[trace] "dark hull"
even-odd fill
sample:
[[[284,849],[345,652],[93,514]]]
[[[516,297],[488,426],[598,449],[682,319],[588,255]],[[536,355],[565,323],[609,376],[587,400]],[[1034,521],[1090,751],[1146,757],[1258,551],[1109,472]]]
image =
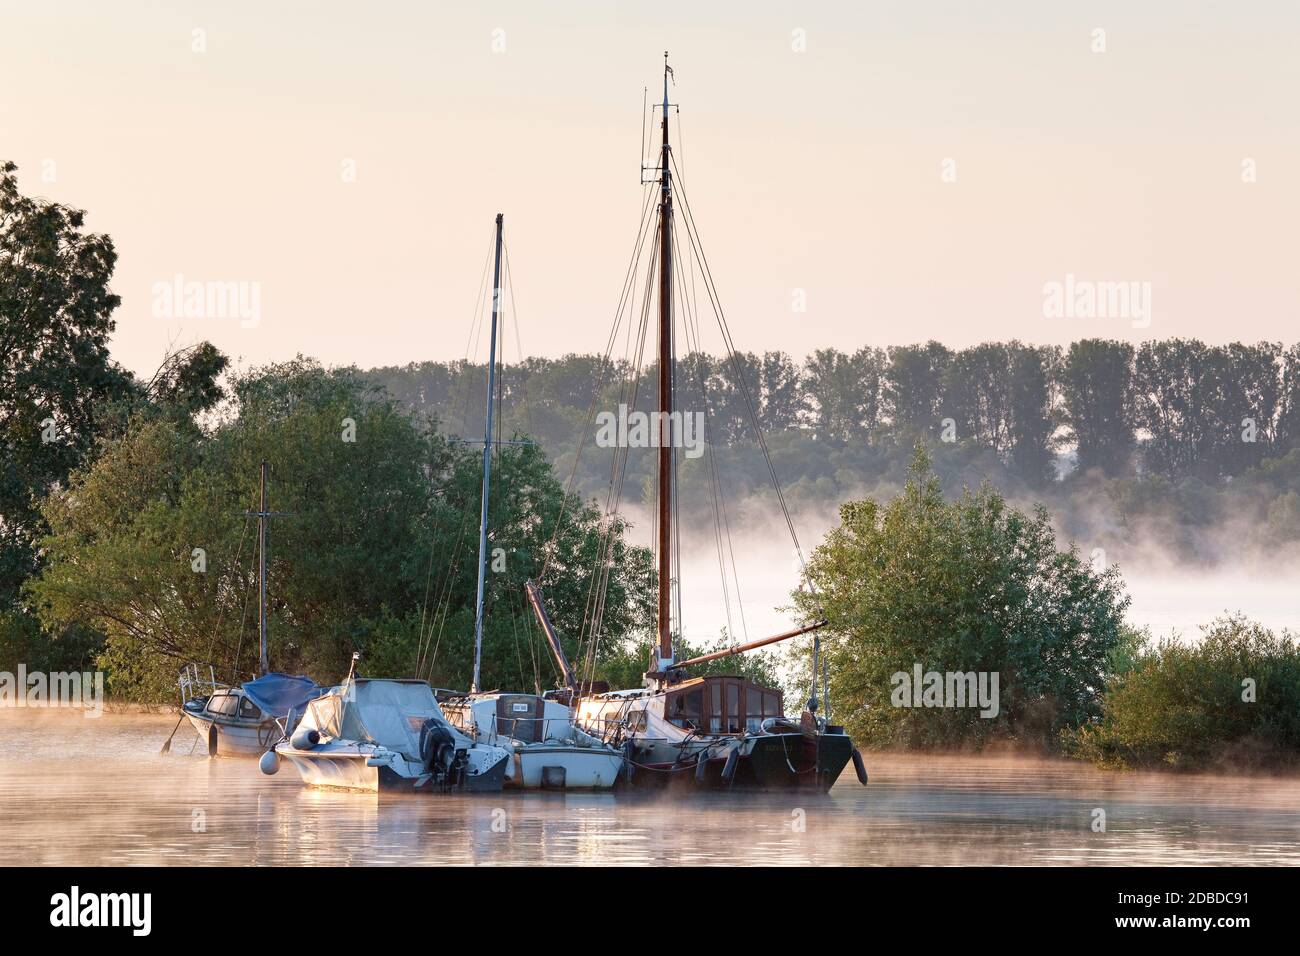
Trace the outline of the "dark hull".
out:
[[[378,775],[379,792],[387,793],[394,792],[437,793],[451,792],[466,793],[499,792],[503,790],[506,770],[509,758],[505,757],[484,773],[473,775],[462,773],[439,782],[428,778],[422,785],[417,785],[415,778],[404,777],[388,767],[380,767]]]
[[[635,788],[682,786],[708,790],[789,791],[810,791],[824,793],[833,785],[852,758],[853,746],[849,736],[842,734],[823,734],[808,736],[800,733],[765,734],[751,739],[753,746],[747,753],[737,758],[731,780],[726,779],[727,756],[725,752],[706,760],[702,768],[692,761],[675,764],[661,764],[636,767],[627,783]]]

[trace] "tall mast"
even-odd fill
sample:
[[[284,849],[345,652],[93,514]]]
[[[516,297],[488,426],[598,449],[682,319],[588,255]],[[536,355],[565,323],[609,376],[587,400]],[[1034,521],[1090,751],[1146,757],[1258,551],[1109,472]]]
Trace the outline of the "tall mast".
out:
[[[671,71],[665,51],[664,90],[662,109],[661,198],[659,209],[660,253],[659,272],[659,338],[658,349],[659,377],[658,388],[660,419],[657,489],[658,509],[658,604],[657,619],[658,641],[658,671],[663,672],[673,661],[671,625],[671,573],[673,473],[673,454],[670,416],[673,410],[672,219],[672,202],[668,110],[668,82]]]
[[[483,622],[487,543],[487,531],[496,374],[496,349],[498,322],[501,300],[500,270],[501,266],[503,215],[499,213],[496,217],[496,233],[490,345],[489,353],[485,434],[483,449],[483,468],[479,538],[479,552],[475,620],[475,641],[473,675],[470,689],[473,694],[479,691]]]
[[[263,458],[260,467],[260,491],[258,563],[259,597],[259,676],[266,674],[269,670],[266,600],[266,589],[267,527],[269,515],[268,504],[268,489],[269,463]]]

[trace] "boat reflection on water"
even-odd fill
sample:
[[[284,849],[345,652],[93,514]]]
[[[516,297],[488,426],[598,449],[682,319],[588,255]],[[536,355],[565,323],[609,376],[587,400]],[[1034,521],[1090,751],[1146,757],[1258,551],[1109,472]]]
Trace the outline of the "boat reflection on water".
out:
[[[1298,778],[1106,772],[1065,760],[872,753],[872,787],[861,788],[847,771],[826,796],[807,791],[734,794],[712,791],[603,793],[528,791],[428,796],[305,788],[293,772],[265,778],[247,761],[209,760],[185,747],[159,757],[156,742],[175,720],[165,715],[112,714],[91,721],[76,712],[0,709],[0,865],[330,865],[585,864],[1034,865],[1300,865],[1300,782]],[[1092,811],[1101,805],[1107,811],[1107,833],[1092,832]]]

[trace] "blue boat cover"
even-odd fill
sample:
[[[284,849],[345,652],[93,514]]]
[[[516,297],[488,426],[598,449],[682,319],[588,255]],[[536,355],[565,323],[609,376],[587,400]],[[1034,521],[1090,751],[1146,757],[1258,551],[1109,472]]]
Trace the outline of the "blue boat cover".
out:
[[[241,685],[245,693],[264,713],[276,717],[283,717],[321,695],[323,691],[313,680],[306,676],[270,673]]]

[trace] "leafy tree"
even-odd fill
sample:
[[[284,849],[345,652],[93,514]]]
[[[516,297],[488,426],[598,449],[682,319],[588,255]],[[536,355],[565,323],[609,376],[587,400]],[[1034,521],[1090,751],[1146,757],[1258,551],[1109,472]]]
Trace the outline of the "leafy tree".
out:
[[[808,405],[814,415],[814,430],[820,439],[838,442],[864,440],[880,422],[881,380],[884,356],[880,350],[864,348],[851,355],[832,349],[815,350],[805,361],[803,379]]]
[[[1008,347],[1001,343],[985,343],[955,353],[943,373],[943,406],[956,422],[958,439],[969,440],[993,449],[1003,457],[1009,453],[1011,442],[1011,428],[1009,374],[1010,357]]]
[[[1036,348],[1013,342],[1008,346],[1009,376],[1007,405],[1009,410],[1007,463],[1012,471],[1033,488],[1042,488],[1053,476],[1052,438],[1055,428],[1053,383],[1060,357],[1057,349],[1049,347]]]
[[[1235,342],[1211,351],[1218,387],[1213,396],[1209,418],[1213,434],[1215,477],[1236,475],[1261,463],[1277,446],[1277,422],[1281,401],[1281,343],[1260,342],[1253,345]]]
[[[1081,473],[1096,469],[1107,475],[1118,475],[1126,470],[1135,443],[1134,428],[1135,421],[1133,371],[1134,351],[1130,344],[1112,340],[1089,339],[1072,343],[1065,356],[1059,375],[1063,419],[1077,448],[1078,468]]]
[[[829,623],[823,645],[828,655],[832,698],[850,731],[869,745],[947,745],[1004,735],[1048,739],[1064,726],[1074,726],[1096,713],[1108,656],[1121,639],[1125,599],[1116,569],[1097,575],[1073,549],[1059,550],[1044,509],[1028,515],[1016,511],[988,486],[947,502],[924,452],[918,448],[907,484],[899,496],[885,506],[869,499],[842,505],[840,523],[813,554],[808,572],[814,588],[794,594],[795,606],[809,618],[823,616]],[[995,719],[980,718],[978,709],[908,708],[891,706],[892,674],[911,673],[918,662],[924,671],[999,673],[1001,714]]]
[[[47,567],[28,587],[48,626],[92,626],[107,635],[106,663],[115,692],[148,700],[170,698],[176,671],[186,662],[212,663],[223,677],[245,679],[257,665],[254,520],[242,514],[255,504],[260,460],[271,462],[272,509],[290,513],[273,521],[269,562],[271,661],[277,669],[306,671],[325,681],[340,677],[354,648],[367,652],[367,673],[423,674],[445,684],[468,685],[477,553],[480,454],[421,425],[352,369],[328,370],[301,359],[236,377],[230,407],[209,433],[167,416],[136,415],[124,433],[45,501]],[[485,638],[484,682],[518,683],[522,676],[505,607],[522,604],[522,582],[548,554],[555,571],[581,575],[594,553],[593,514],[575,499],[566,504],[579,518],[568,535],[549,541],[564,496],[539,450],[519,445],[501,456],[490,540],[504,557],[501,574],[489,577],[490,629]],[[615,637],[642,623],[650,581],[648,556],[623,545],[618,528],[606,622]],[[562,575],[548,593],[558,623],[580,619],[587,592]]]
[[[107,341],[115,326],[111,315],[121,300],[108,289],[117,255],[108,236],[86,232],[84,211],[20,194],[13,162],[0,165],[0,613],[21,613],[17,606],[21,583],[38,568],[37,542],[44,532],[37,501],[64,480],[94,446],[97,433],[96,410],[102,401],[126,396],[131,390],[130,377],[109,358]]]
[[[770,351],[763,354],[761,373],[762,406],[761,425],[767,434],[799,428],[803,404],[798,368],[786,352]]]
[[[884,378],[884,392],[885,408],[894,428],[903,433],[935,434],[939,431],[944,405],[943,381],[946,370],[952,361],[952,352],[940,343],[932,341],[922,345],[893,347],[888,350],[888,366]]]
[[[1134,367],[1136,425],[1149,435],[1143,444],[1143,459],[1154,473],[1173,478],[1194,474],[1204,477],[1213,476],[1214,451],[1221,439],[1213,414],[1216,396],[1223,387],[1223,368],[1212,361],[1213,353],[1200,340],[1170,339],[1144,342],[1136,353]]]
[[[1279,389],[1279,404],[1274,445],[1277,453],[1284,455],[1296,448],[1300,448],[1300,344],[1295,344],[1286,349],[1281,356],[1281,363]]]
[[[761,413],[761,361],[754,353],[738,352],[717,362],[714,376],[709,385],[709,402],[711,410],[710,434],[713,440],[734,443],[755,440],[752,416]],[[752,402],[753,415],[750,408]]]
[[[1102,717],[1064,735],[1066,746],[1075,755],[1105,766],[1199,768],[1213,765],[1247,767],[1295,763],[1300,756],[1300,648],[1287,632],[1278,635],[1237,615],[1216,620],[1196,643],[1167,639],[1142,651],[1127,670],[1112,677],[1107,686]]]

